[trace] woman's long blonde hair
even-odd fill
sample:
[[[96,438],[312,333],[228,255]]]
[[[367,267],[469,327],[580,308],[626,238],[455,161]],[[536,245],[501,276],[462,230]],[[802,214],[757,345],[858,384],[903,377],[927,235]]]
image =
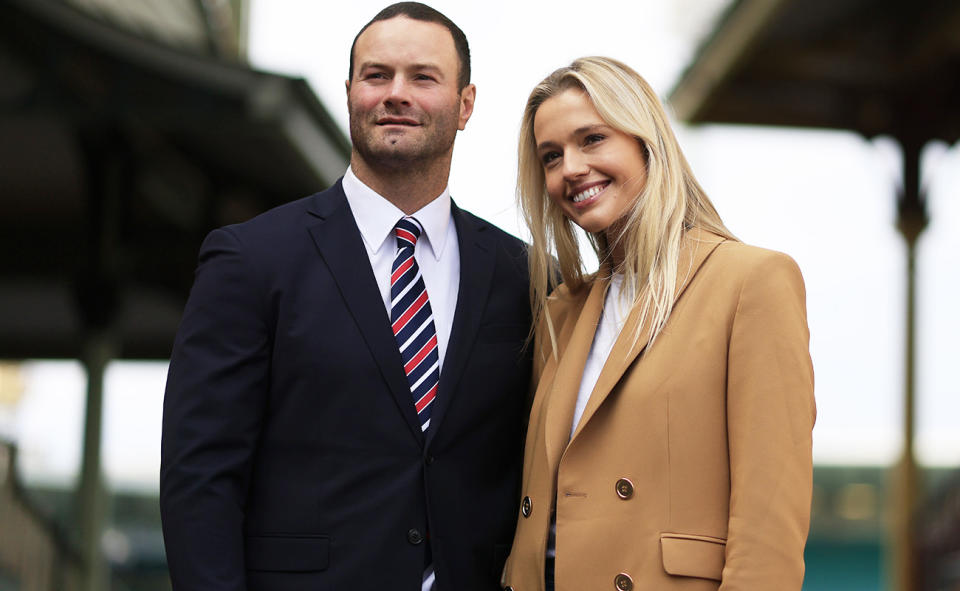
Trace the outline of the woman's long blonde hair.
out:
[[[696,179],[675,138],[662,104],[647,82],[631,68],[616,60],[604,57],[584,57],[552,73],[533,89],[526,104],[519,139],[518,194],[523,215],[532,235],[532,245],[529,251],[531,301],[535,327],[545,313],[548,296],[561,280],[574,294],[593,278],[585,274],[574,223],[567,218],[546,192],[544,170],[538,154],[533,122],[539,107],[547,100],[567,90],[577,90],[585,93],[603,120],[610,126],[636,138],[644,148],[646,163],[646,182],[639,196],[625,215],[620,233],[614,240],[623,247],[624,258],[616,272],[623,272],[625,292],[633,294],[633,306],[640,306],[641,316],[637,331],[650,318],[648,335],[634,334],[634,340],[650,345],[661,332],[673,308],[678,271],[681,240],[685,231],[697,226],[730,239],[734,239]],[[613,249],[604,231],[587,235],[603,268],[609,269],[609,258]],[[548,327],[553,327],[547,314]]]

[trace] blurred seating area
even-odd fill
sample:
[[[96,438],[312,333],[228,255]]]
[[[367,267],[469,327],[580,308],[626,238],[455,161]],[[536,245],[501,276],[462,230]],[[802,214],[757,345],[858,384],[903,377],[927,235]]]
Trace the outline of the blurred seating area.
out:
[[[954,470],[945,476],[939,486],[933,488],[934,493],[923,506],[918,519],[920,525],[917,534],[917,556],[919,576],[918,591],[960,591],[960,471]]]
[[[80,560],[65,532],[64,523],[54,518],[53,514],[39,508],[30,495],[27,495],[17,479],[16,462],[16,447],[9,442],[0,440],[0,591],[73,591],[79,589]]]

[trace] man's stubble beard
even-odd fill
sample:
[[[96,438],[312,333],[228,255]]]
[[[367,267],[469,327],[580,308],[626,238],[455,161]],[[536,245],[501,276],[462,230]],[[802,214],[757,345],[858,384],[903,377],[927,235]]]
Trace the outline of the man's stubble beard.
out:
[[[355,113],[352,105],[348,104],[350,132],[353,148],[370,168],[394,172],[404,171],[414,173],[427,167],[451,153],[458,127],[457,122],[459,118],[459,103],[452,111],[431,119],[427,118],[423,123],[431,132],[411,143],[405,134],[394,138],[398,141],[392,142],[390,135],[383,139],[379,134],[379,127],[373,122],[378,116],[368,113],[369,125],[363,125],[362,116]],[[424,128],[411,128],[412,131]]]

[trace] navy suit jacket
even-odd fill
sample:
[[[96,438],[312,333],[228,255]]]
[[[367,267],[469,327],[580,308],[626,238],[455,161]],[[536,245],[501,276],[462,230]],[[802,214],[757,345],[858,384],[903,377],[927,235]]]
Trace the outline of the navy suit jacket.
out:
[[[195,281],[174,346],[164,402],[160,500],[167,557],[174,590],[337,590],[364,589],[419,590],[429,544],[439,591],[499,590],[499,576],[514,534],[531,360],[523,345],[531,323],[524,243],[453,205],[460,250],[460,287],[453,325],[429,430],[421,433],[394,336],[355,221],[339,182],[326,191],[274,209],[247,222],[213,231],[202,245]]]

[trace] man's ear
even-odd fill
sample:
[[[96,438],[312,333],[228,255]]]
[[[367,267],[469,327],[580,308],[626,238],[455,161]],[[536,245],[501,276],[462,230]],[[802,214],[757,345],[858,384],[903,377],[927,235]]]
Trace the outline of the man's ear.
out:
[[[349,95],[350,87],[350,80],[348,79],[344,81],[345,87],[345,89],[347,94]]]
[[[474,84],[468,84],[460,93],[460,113],[458,125],[458,130],[464,130],[467,122],[471,116],[473,111],[476,95],[476,88]]]

